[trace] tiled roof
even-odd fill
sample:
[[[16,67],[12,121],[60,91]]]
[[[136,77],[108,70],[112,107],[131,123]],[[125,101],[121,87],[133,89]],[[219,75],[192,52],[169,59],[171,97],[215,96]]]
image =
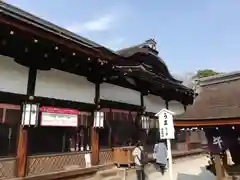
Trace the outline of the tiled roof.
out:
[[[217,83],[216,79],[213,79],[214,83],[208,83],[201,86],[201,91],[199,95],[195,101],[193,105],[188,107],[186,112],[180,115],[175,117],[176,120],[188,120],[215,119],[236,118],[240,118],[240,75],[238,75],[231,79],[230,78],[226,76],[225,81],[218,81]]]

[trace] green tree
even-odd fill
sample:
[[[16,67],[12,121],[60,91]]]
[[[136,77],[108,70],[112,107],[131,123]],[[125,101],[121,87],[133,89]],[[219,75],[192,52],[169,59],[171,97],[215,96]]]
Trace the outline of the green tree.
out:
[[[205,70],[200,70],[198,71],[196,76],[198,77],[196,78],[201,78],[217,75],[221,73],[219,72],[217,72],[211,69],[203,69]]]

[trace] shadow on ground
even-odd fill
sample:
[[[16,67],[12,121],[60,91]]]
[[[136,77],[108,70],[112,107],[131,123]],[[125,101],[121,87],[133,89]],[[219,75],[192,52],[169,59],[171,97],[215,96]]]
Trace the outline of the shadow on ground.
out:
[[[208,171],[204,168],[206,167],[201,167],[201,173],[195,175],[191,174],[178,173],[177,180],[215,180],[216,177]]]

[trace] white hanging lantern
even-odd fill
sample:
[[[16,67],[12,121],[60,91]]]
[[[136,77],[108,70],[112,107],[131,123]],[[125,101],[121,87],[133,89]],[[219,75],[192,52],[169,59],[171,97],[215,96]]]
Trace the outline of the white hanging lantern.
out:
[[[24,103],[22,106],[22,115],[21,124],[25,126],[37,126],[38,124],[38,118],[39,110],[39,106],[38,104],[30,103]]]
[[[93,126],[96,128],[103,128],[104,126],[104,112],[101,112],[97,111],[95,112],[94,113],[94,122]]]
[[[148,130],[150,125],[149,122],[149,117],[142,115],[141,118],[141,123],[142,129]]]

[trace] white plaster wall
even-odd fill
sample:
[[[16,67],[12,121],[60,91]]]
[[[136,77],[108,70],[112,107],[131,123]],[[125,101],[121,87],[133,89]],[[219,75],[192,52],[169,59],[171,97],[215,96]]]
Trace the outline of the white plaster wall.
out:
[[[21,65],[15,62],[14,59],[6,56],[0,55],[0,91],[15,93],[20,94],[26,94],[27,90],[28,76],[28,68]]]
[[[156,113],[160,111],[161,109],[166,108],[166,106],[165,102],[161,97],[149,94],[148,96],[144,96],[144,104],[146,107],[146,111],[149,112]]]
[[[201,143],[203,144],[207,144],[208,143],[205,132],[203,130],[199,130],[200,132]]]
[[[81,102],[88,103],[94,103],[95,91],[95,84],[94,84],[90,82],[84,77],[54,69],[53,69],[49,71],[44,71],[38,70],[37,75],[36,81],[35,96],[38,96],[52,98],[66,100]]]
[[[131,89],[125,88],[118,86],[107,83],[102,83],[100,86],[100,98],[104,100],[116,101],[117,102],[125,103],[129,104],[136,105],[140,106],[141,104],[140,92],[136,91]]]
[[[176,114],[174,115],[179,115],[185,112],[184,107],[180,102],[176,101],[170,101],[168,102],[169,110],[170,110]]]

